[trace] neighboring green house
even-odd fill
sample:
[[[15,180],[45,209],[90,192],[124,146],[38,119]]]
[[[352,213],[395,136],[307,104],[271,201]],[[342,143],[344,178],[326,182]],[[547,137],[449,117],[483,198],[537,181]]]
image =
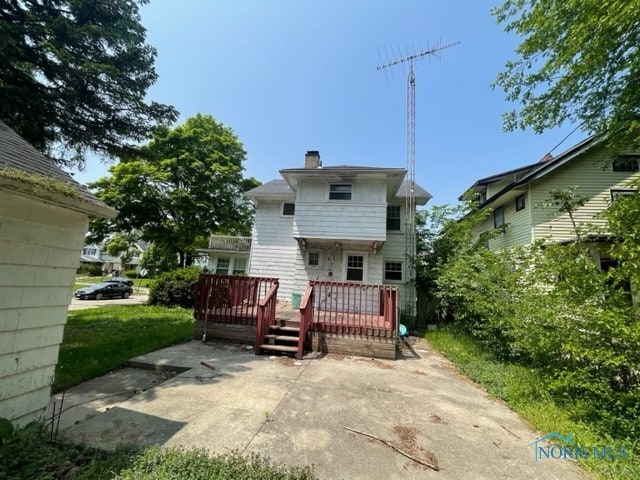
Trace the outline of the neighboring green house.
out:
[[[499,228],[504,232],[489,240],[488,244],[491,251],[518,245],[527,245],[538,240],[550,242],[565,242],[575,240],[575,230],[567,213],[559,213],[557,206],[549,205],[550,191],[577,187],[576,193],[587,198],[587,202],[573,214],[577,224],[591,224],[604,229],[605,235],[601,240],[606,240],[606,220],[598,216],[617,196],[633,193],[636,188],[629,183],[640,178],[639,166],[640,152],[627,152],[615,156],[604,144],[601,138],[590,137],[554,158],[548,155],[539,162],[477,180],[468,190],[480,194],[480,208],[490,208],[493,213],[475,230],[478,234]],[[594,258],[604,266],[608,260],[605,248],[594,248]]]

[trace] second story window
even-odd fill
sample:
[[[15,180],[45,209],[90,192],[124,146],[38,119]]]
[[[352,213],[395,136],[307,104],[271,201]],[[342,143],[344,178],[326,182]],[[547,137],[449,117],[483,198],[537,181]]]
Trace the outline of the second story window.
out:
[[[620,155],[614,160],[612,164],[612,168],[614,172],[636,172],[640,170],[639,159],[640,155],[627,154],[629,155]]]
[[[505,222],[504,215],[504,207],[499,207],[494,210],[494,228],[499,228],[503,226],[504,226]]]
[[[295,203],[284,203],[283,206],[282,211],[282,215],[285,216],[293,216],[295,213]]]
[[[401,211],[400,206],[387,206],[387,210],[386,229],[393,231],[400,231],[401,227],[400,228],[401,222]]]
[[[525,198],[524,194],[522,194],[517,197],[516,196],[515,203],[516,211],[520,211],[524,209],[526,205],[525,202]]]
[[[351,200],[352,196],[352,184],[330,184],[329,197],[330,200]]]

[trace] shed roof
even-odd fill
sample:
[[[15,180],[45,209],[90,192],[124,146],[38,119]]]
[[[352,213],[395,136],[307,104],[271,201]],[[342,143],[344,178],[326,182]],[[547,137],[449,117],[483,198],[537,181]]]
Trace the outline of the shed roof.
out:
[[[77,182],[72,176],[55,165],[53,161],[37,150],[0,119],[0,170],[13,170],[57,181],[75,190],[78,194],[79,200],[74,202],[67,198],[64,203],[76,205],[66,205],[86,212],[92,216],[113,217],[117,212],[109,207],[92,194],[85,186]],[[51,196],[56,196],[55,192],[44,189],[39,189],[29,193],[42,198],[47,197],[52,200]],[[6,179],[2,186],[19,190],[19,182]]]

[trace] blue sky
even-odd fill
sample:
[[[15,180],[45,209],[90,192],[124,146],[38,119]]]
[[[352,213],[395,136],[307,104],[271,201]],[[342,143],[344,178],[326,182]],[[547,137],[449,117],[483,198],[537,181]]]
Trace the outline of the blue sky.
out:
[[[324,164],[406,167],[406,67],[400,66],[381,74],[375,67],[401,56],[435,46],[461,42],[456,46],[443,50],[439,58],[426,58],[413,64],[416,77],[416,180],[434,196],[430,204],[456,203],[458,196],[478,178],[539,160],[573,130],[572,124],[537,135],[532,130],[503,133],[501,113],[515,107],[505,101],[503,92],[489,87],[518,44],[518,38],[503,31],[488,11],[499,2],[459,0],[440,1],[432,0],[235,0],[153,0],[140,11],[149,43],[157,49],[156,69],[160,77],[147,96],[151,99],[173,105],[180,111],[180,123],[196,113],[210,114],[235,132],[247,150],[246,174],[264,182],[279,177],[278,169],[302,166],[306,150],[319,150]],[[106,175],[108,166],[94,160],[75,177],[84,184]],[[559,154],[585,137],[578,131],[553,152]]]

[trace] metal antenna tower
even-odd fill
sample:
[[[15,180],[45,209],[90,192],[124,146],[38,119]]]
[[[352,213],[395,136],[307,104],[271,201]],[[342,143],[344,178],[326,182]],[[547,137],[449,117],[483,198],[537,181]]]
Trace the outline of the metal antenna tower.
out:
[[[407,173],[405,187],[405,251],[407,282],[405,290],[405,305],[410,305],[410,315],[415,317],[416,311],[415,265],[416,249],[415,220],[415,93],[415,77],[413,69],[413,62],[432,55],[438,56],[440,51],[457,45],[461,42],[456,42],[443,46],[439,44],[431,48],[391,60],[377,67],[378,72],[402,64],[409,63],[409,71],[407,80]]]

